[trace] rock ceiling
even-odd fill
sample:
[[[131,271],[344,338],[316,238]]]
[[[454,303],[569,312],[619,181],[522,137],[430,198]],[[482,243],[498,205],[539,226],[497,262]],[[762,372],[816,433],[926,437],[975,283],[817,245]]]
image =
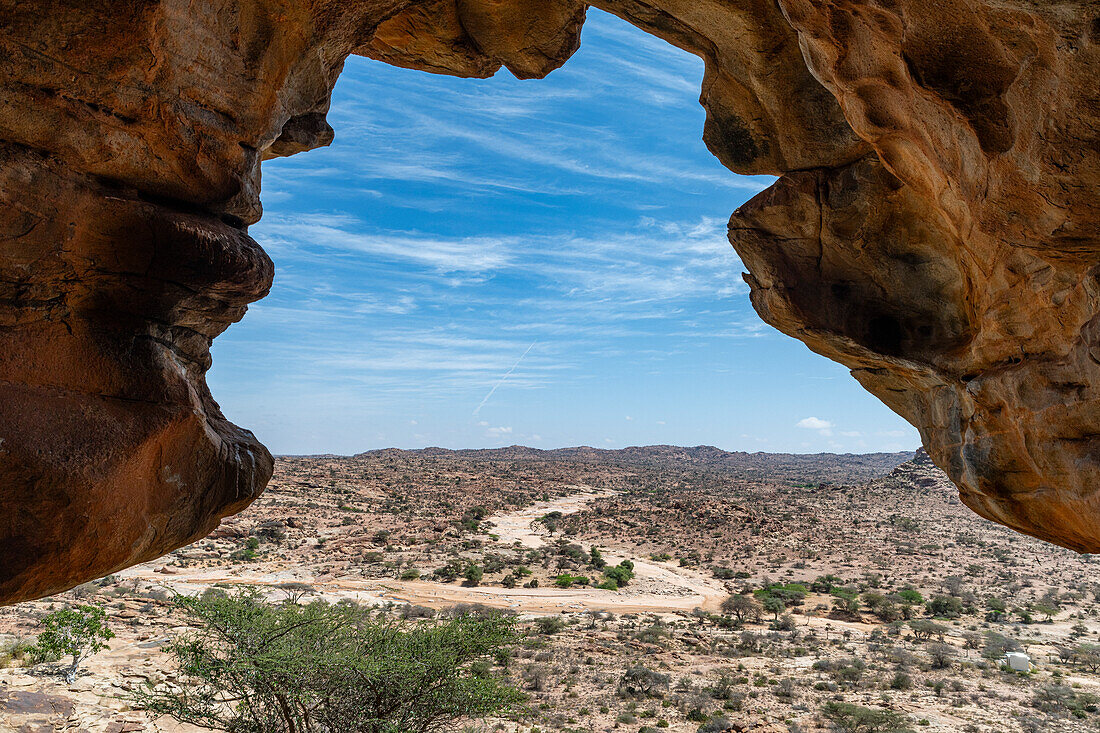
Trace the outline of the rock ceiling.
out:
[[[246,231],[260,216],[260,162],[329,144],[334,134],[324,119],[331,91],[348,54],[437,73],[486,78],[502,67],[522,78],[542,77],[566,61],[578,46],[586,5],[570,0],[44,0],[0,6],[0,580],[0,603],[47,595],[197,540],[256,497],[271,474],[272,458],[250,433],[224,420],[205,383],[210,343],[270,288],[273,263]],[[733,213],[729,238],[748,268],[753,304],[765,321],[848,367],[863,386],[919,428],[930,455],[956,482],[964,502],[984,517],[1080,551],[1100,551],[1100,212],[1100,3],[1082,0],[601,0],[592,4],[704,59],[705,143],[731,171],[780,175],[778,182]]]

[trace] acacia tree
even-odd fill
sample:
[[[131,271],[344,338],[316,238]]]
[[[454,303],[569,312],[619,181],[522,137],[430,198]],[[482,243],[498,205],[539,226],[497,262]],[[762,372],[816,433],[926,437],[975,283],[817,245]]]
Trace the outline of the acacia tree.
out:
[[[107,627],[105,610],[97,605],[78,605],[73,607],[56,610],[43,617],[39,623],[42,628],[34,648],[35,655],[41,659],[57,659],[70,654],[73,661],[65,671],[66,682],[72,683],[76,678],[80,664],[90,656],[108,647],[107,642],[116,635]]]
[[[957,651],[956,647],[943,643],[936,643],[927,648],[931,658],[933,669],[945,669],[950,667]]]
[[[520,701],[523,695],[486,672],[482,663],[514,639],[513,622],[502,616],[460,616],[440,623],[394,621],[349,603],[269,604],[253,589],[233,595],[210,595],[199,598],[176,598],[176,604],[198,628],[169,645],[185,683],[148,689],[138,693],[138,704],[155,714],[212,729],[258,733],[394,733],[434,733],[458,720],[505,713]]]
[[[942,641],[943,638],[949,630],[946,626],[937,623],[927,619],[916,619],[909,622],[915,641],[930,640],[934,635]]]
[[[724,614],[736,617],[738,621],[743,622],[748,618],[755,620],[759,620],[764,610],[762,605],[752,596],[740,594],[733,594],[726,598],[722,603],[720,609]]]
[[[786,605],[782,599],[774,596],[769,596],[764,599],[763,604],[763,609],[774,614],[774,620],[778,620],[780,614],[786,610]]]

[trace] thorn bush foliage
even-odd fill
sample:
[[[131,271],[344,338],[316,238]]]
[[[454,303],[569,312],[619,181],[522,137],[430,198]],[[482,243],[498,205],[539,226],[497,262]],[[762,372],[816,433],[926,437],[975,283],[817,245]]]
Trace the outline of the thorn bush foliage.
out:
[[[433,733],[462,720],[506,713],[522,700],[522,694],[488,673],[485,663],[516,638],[512,620],[500,615],[463,615],[442,622],[391,620],[349,603],[269,604],[253,588],[234,595],[175,598],[175,603],[195,628],[168,647],[178,666],[182,684],[153,687],[137,693],[137,704],[155,714],[213,729],[257,733],[334,733],[338,731],[370,733]]]

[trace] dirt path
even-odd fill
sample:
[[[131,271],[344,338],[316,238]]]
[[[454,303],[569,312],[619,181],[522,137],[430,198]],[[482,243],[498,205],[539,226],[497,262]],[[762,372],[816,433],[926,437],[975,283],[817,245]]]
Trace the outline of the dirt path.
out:
[[[459,585],[389,579],[317,578],[306,567],[263,573],[246,568],[176,569],[170,574],[156,573],[157,563],[149,563],[121,572],[121,577],[135,577],[157,582],[181,593],[194,593],[218,583],[271,587],[273,598],[281,593],[274,587],[287,582],[307,583],[316,589],[316,595],[332,601],[345,598],[376,605],[388,602],[407,603],[435,607],[466,603],[478,603],[492,607],[509,608],[523,614],[601,610],[620,612],[686,612],[698,607],[714,611],[728,592],[724,584],[694,569],[630,558],[618,548],[600,543],[605,559],[613,565],[627,558],[634,562],[636,578],[626,587],[616,592],[586,587],[565,589],[553,587],[510,589],[492,586],[467,587]],[[527,548],[536,549],[548,544],[548,533],[535,520],[553,511],[569,514],[582,510],[598,499],[614,496],[616,492],[589,489],[545,502],[540,502],[516,511],[494,515],[486,519],[502,546],[518,543]]]

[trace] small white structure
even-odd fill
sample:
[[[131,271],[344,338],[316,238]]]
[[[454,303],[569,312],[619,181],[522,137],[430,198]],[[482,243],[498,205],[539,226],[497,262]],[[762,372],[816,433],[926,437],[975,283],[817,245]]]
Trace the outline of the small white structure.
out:
[[[1010,652],[1005,655],[1005,660],[1009,667],[1012,671],[1027,672],[1030,670],[1031,660],[1027,654],[1019,652]]]

